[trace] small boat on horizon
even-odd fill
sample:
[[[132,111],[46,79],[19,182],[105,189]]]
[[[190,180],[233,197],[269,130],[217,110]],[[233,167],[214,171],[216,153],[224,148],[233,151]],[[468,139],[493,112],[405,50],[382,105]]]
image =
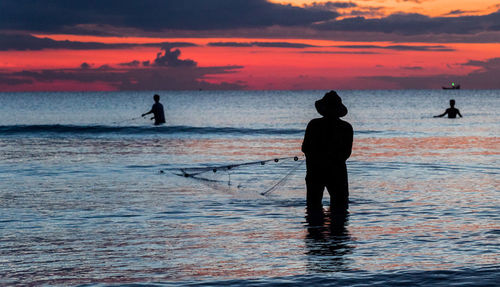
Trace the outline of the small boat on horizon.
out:
[[[443,85],[442,89],[447,90],[451,90],[460,89],[460,85],[458,84],[459,85],[455,85],[454,81],[452,84],[451,82],[451,87],[444,87]]]

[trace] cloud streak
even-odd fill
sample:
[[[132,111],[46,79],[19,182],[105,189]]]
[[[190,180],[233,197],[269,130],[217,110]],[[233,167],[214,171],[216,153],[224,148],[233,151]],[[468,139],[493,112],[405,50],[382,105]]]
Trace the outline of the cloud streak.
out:
[[[6,85],[10,86],[41,83],[54,83],[68,81],[91,84],[94,83],[104,83],[112,87],[117,90],[186,90],[209,89],[241,89],[245,87],[242,83],[212,83],[207,81],[206,77],[211,76],[232,73],[243,67],[239,66],[222,66],[220,67],[189,67],[169,68],[165,67],[132,69],[124,70],[109,68],[103,69],[99,68],[95,69],[90,68],[84,69],[63,69],[32,71],[25,71],[10,73],[0,73],[0,85]],[[89,85],[89,90],[92,90],[91,85]],[[57,91],[57,86],[52,87]]]
[[[305,48],[318,47],[318,46],[307,44],[302,43],[282,42],[212,42],[207,44],[209,45],[207,46],[218,47],[255,47],[278,48],[296,48],[300,49]]]
[[[321,2],[323,3],[313,2],[312,4],[304,5],[304,7],[314,8],[331,10],[335,10],[341,8],[351,8],[359,6],[355,3],[351,2],[344,2],[336,1],[338,2],[329,1],[327,2]]]
[[[242,66],[228,66],[198,67],[196,62],[192,60],[179,58],[181,53],[179,49],[172,50],[168,48],[157,54],[156,60],[146,63],[135,60],[125,63],[118,64],[119,68],[114,68],[109,65],[105,65],[95,68],[84,61],[78,68],[70,69],[58,69],[26,70],[18,72],[0,72],[0,85],[11,86],[26,85],[40,83],[55,83],[53,89],[57,90],[57,83],[68,82],[84,83],[89,84],[89,90],[92,90],[92,84],[104,84],[117,90],[186,90],[209,89],[241,89],[246,86],[242,83],[231,83],[225,82],[215,83],[207,79],[223,74],[234,73],[243,68]]]
[[[112,49],[126,49],[143,46],[144,47],[160,47],[165,48],[188,47],[198,46],[196,44],[187,42],[173,42],[151,43],[138,44],[134,43],[118,43],[114,44],[95,42],[63,41],[57,41],[46,37],[42,38],[26,34],[12,33],[0,33],[0,51],[16,50],[21,51],[29,51],[49,49],[60,49],[83,50]]]
[[[376,45],[343,45],[339,46],[334,46],[338,48],[349,49],[382,49],[400,51],[433,51],[446,52],[455,51],[455,49],[446,46],[440,45],[390,45],[386,46]]]
[[[303,51],[300,53],[307,54],[344,54],[348,55],[351,54],[356,55],[354,54],[361,55],[370,55],[379,54],[381,53],[370,51]]]

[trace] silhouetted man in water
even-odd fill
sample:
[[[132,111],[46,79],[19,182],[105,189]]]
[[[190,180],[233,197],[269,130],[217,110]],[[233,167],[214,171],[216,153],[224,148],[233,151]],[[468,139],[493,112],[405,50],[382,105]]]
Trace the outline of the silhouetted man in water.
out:
[[[353,128],[349,123],[339,119],[347,114],[347,109],[342,103],[342,101],[335,91],[329,91],[322,99],[315,102],[316,111],[324,117],[311,120],[307,126],[302,146],[302,150],[306,156],[307,175],[306,173],[307,201],[308,212],[322,208],[322,201],[324,188],[326,187],[330,195],[330,206],[332,211],[347,211],[348,205],[348,181],[346,163],[345,163],[351,154],[353,138]]]
[[[455,105],[455,100],[451,99],[450,102],[450,108],[446,109],[446,110],[443,114],[435,116],[433,117],[442,117],[448,114],[448,118],[456,118],[457,114],[461,117],[463,117],[462,116],[459,111],[459,110],[454,107]]]
[[[150,119],[155,119],[155,125],[160,125],[166,122],[165,119],[164,110],[163,105],[159,102],[160,96],[156,94],[155,93],[154,98],[155,104],[153,104],[152,108],[149,112],[142,114],[142,117],[146,116],[145,115],[153,113],[154,115],[155,116]]]

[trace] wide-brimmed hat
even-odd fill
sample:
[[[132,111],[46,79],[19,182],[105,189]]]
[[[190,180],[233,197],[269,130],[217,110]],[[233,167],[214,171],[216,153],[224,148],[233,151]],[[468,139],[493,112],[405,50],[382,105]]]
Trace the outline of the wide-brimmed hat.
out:
[[[333,90],[325,94],[323,98],[315,102],[315,105],[317,112],[323,116],[344,117],[348,112],[347,108],[343,105],[341,99],[336,92]]]

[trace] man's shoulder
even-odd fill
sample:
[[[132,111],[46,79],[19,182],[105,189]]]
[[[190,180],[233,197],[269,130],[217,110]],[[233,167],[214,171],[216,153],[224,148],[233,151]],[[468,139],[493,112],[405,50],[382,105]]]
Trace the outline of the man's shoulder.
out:
[[[351,124],[346,121],[342,120],[338,118],[333,120],[330,118],[323,117],[321,118],[317,118],[313,119],[308,123],[308,127],[333,126],[331,125],[336,126],[341,128],[346,129],[352,130],[353,129]]]
[[[318,123],[324,121],[324,118],[315,118],[309,121],[310,125],[312,123]]]
[[[313,126],[321,124],[323,121],[324,123],[324,118],[315,118],[311,120],[310,120],[308,124],[308,126]]]
[[[352,130],[353,129],[351,124],[349,122],[339,119],[338,122],[339,120],[339,125],[343,127],[344,128]]]

